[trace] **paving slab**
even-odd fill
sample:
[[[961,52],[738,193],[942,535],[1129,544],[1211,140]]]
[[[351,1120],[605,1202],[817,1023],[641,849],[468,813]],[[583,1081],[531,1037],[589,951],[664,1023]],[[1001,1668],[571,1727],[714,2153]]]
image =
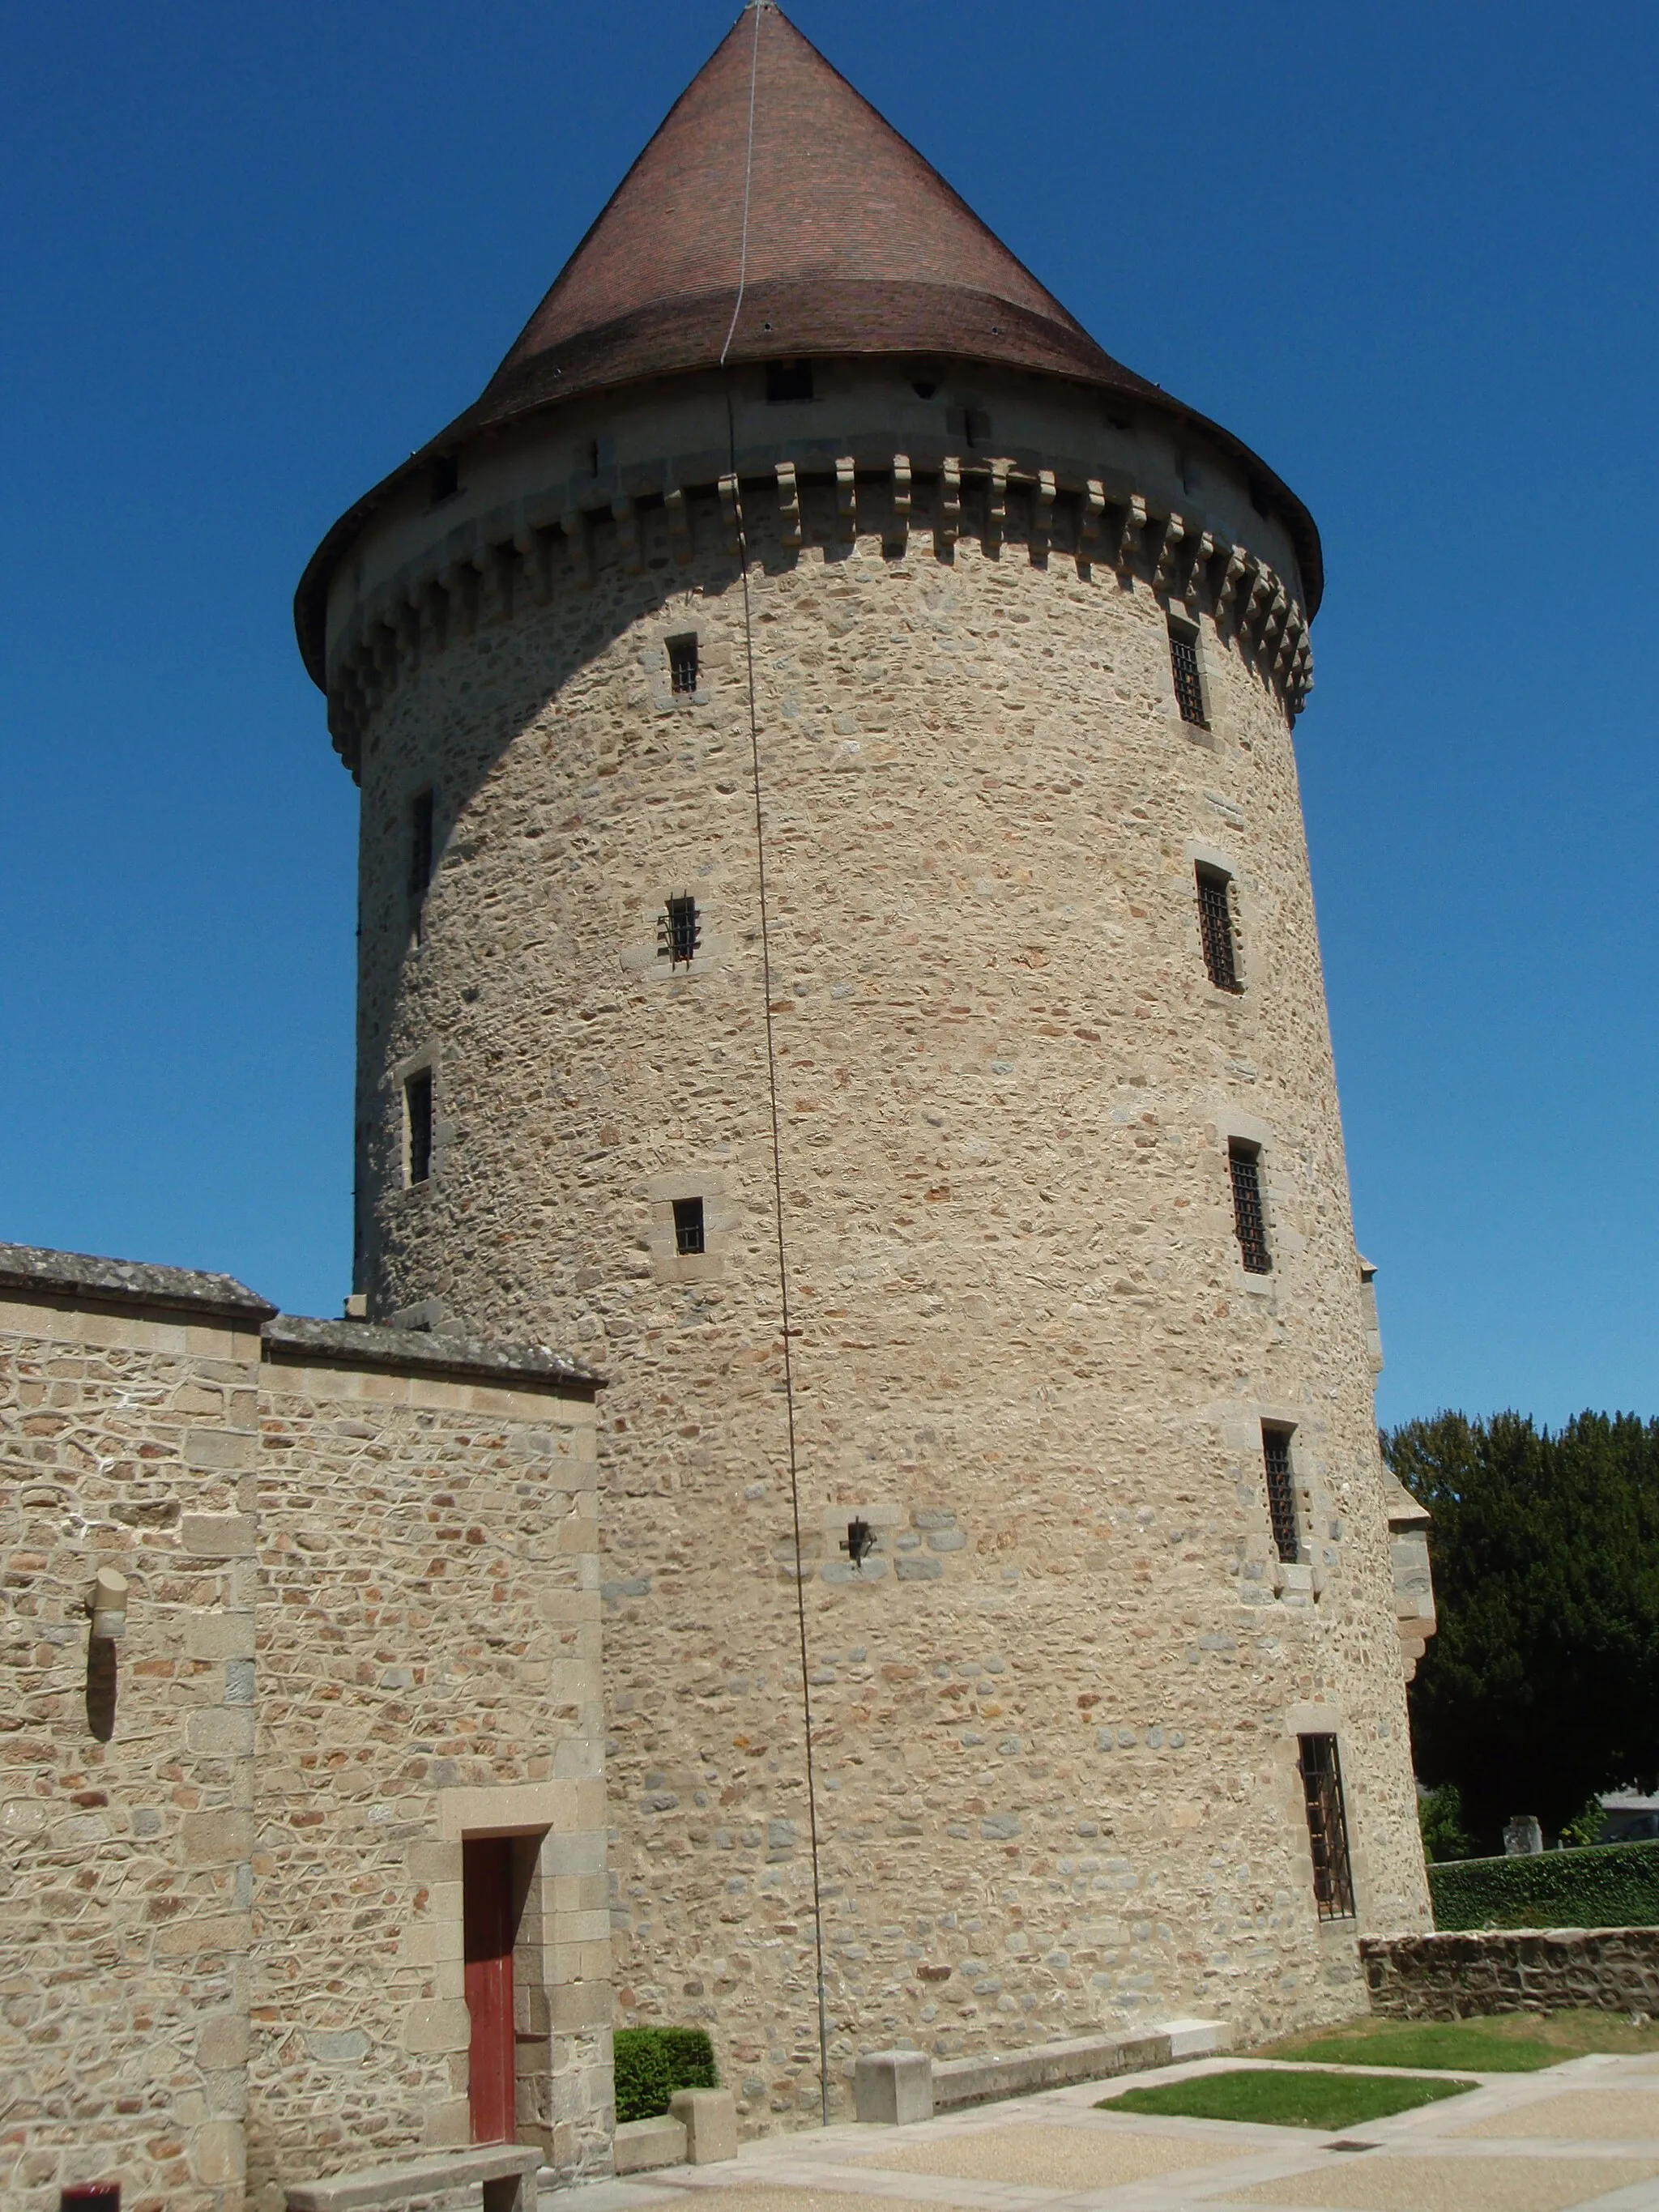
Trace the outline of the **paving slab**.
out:
[[[997,2181],[1066,2192],[1094,2191],[1189,2168],[1224,2162],[1245,2154],[1255,2145],[1232,2147],[1224,2141],[1156,2127],[1127,2129],[1055,2118],[1048,2125],[1027,2124],[998,2126],[902,2147],[859,2161],[892,2171],[979,2181]]]
[[[1659,2148],[1659,2087],[1646,2085],[1577,2089],[1522,2104],[1455,2130],[1459,2136],[1521,2138],[1536,2136],[1568,2138],[1591,2142],[1603,2138],[1623,2142],[1650,2142]]]
[[[677,2167],[641,2179],[578,2185],[542,2212],[661,2212],[696,2195],[696,2212],[1659,2212],[1659,2057],[1592,2054],[1534,2075],[1459,2075],[1482,2085],[1471,2094],[1357,2126],[1343,2138],[1265,2124],[1095,2112],[1097,2100],[1143,2082],[1169,2083],[1254,2062],[1206,2057],[1142,2075],[1073,2086],[896,2128],[843,2124],[750,2142],[719,2169]]]
[[[1314,2170],[1263,2182],[1233,2197],[1210,2198],[1211,2206],[1235,2203],[1280,2208],[1330,2208],[1332,2212],[1571,2212],[1659,2173],[1659,2160],[1521,2157],[1462,2159],[1391,2155],[1374,2153],[1343,2157],[1328,2156]]]

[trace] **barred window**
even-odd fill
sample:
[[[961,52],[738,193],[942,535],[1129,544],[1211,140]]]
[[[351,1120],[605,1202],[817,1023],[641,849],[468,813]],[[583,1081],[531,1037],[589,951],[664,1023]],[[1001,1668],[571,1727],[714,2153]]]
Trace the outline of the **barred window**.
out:
[[[1337,1736],[1322,1734],[1298,1735],[1298,1769],[1302,1779],[1311,1851],[1316,1909],[1321,1920],[1353,1918],[1356,1912]]]
[[[699,667],[698,640],[695,635],[671,638],[666,641],[671,678],[671,690],[674,695],[691,696],[697,690]]]
[[[1294,1564],[1300,1557],[1300,1543],[1291,1456],[1291,1430],[1263,1423],[1262,1439],[1266,1486],[1271,1527],[1280,1561]]]
[[[419,906],[431,882],[434,855],[434,793],[429,787],[415,794],[410,805],[410,864],[409,890],[410,898]]]
[[[1180,628],[1172,617],[1168,625],[1174,687],[1181,717],[1189,724],[1208,730],[1210,724],[1206,708],[1199,659],[1196,633]]]
[[[695,896],[688,893],[670,896],[659,922],[659,957],[669,957],[672,968],[690,964],[701,944],[701,918]]]
[[[1196,869],[1196,883],[1203,954],[1209,979],[1216,988],[1232,992],[1240,990],[1231,878],[1221,871],[1199,865]]]
[[[704,1215],[704,1201],[701,1196],[672,1200],[677,1255],[687,1256],[702,1254],[706,1249]]]
[[[1272,1260],[1267,1243],[1261,1177],[1259,1149],[1236,1140],[1229,1146],[1229,1163],[1234,1206],[1236,1232],[1245,1271],[1264,1274],[1272,1271]]]
[[[417,1071],[406,1079],[404,1088],[404,1105],[406,1180],[410,1187],[423,1184],[430,1179],[434,1135],[434,1098],[432,1071],[428,1068]]]

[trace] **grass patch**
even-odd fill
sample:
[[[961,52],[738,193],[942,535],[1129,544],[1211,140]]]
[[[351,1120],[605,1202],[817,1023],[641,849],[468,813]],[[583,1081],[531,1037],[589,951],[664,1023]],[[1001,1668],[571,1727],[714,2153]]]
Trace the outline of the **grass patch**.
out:
[[[1315,2070],[1262,2069],[1231,2070],[1126,2092],[1099,2102],[1096,2109],[1168,2117],[1188,2117],[1334,2131],[1468,2092],[1479,2086],[1473,2081],[1406,2078]]]
[[[1546,2014],[1490,2015],[1446,2022],[1392,2021],[1366,2017],[1333,2029],[1285,2039],[1255,2050],[1252,2056],[1333,2064],[1470,2069],[1491,2073],[1536,2070],[1591,2052],[1622,2054],[1659,2051],[1659,2024],[1623,2014],[1576,2008]]]

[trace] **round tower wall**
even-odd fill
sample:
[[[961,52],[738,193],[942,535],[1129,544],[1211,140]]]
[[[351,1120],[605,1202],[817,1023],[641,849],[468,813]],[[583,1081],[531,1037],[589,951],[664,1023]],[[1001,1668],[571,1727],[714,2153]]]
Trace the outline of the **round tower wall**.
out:
[[[609,1774],[619,2019],[706,2022],[751,2128],[817,2110],[813,1903],[787,1425],[793,1395],[833,2083],[841,2110],[855,2054],[908,2037],[944,2056],[1198,2012],[1250,2034],[1359,2008],[1357,1931],[1427,1924],[1369,1361],[1291,732],[1308,667],[1291,550],[1217,453],[1186,453],[1033,378],[935,392],[993,440],[952,453],[896,409],[890,376],[823,378],[810,436],[742,387],[732,428],[716,386],[655,395],[466,461],[450,511],[389,513],[366,540],[330,616],[336,732],[362,780],[359,1136],[361,1277],[375,1316],[548,1342],[601,1366]],[[1339,1738],[1358,1917],[1317,1917],[1297,1736]],[[1209,980],[1195,887],[1200,868],[1231,878],[1241,988]],[[1281,1560],[1264,1492],[1262,1423],[1290,1428],[1301,1557]],[[1272,1269],[1241,1265],[1228,1148],[1256,1159]],[[432,1172],[410,1183],[404,1086],[430,1075]],[[1170,630],[1195,645],[1207,728],[1178,711]],[[410,887],[411,809],[432,793],[436,862],[423,896]],[[772,1139],[775,1098],[791,1328],[787,1391]],[[701,936],[689,964],[673,957],[668,901],[691,897]],[[705,1249],[682,1253],[675,1203],[698,1200]],[[732,441],[749,553],[747,592],[733,546]],[[671,642],[696,640],[696,688],[675,690]],[[877,1536],[861,1566],[842,1549],[857,1519]],[[752,655],[760,769],[759,835],[747,675]]]

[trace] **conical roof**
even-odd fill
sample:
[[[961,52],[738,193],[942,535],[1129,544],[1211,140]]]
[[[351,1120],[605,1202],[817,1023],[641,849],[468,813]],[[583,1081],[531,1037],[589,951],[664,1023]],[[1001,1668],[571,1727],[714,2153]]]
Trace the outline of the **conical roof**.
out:
[[[302,653],[320,684],[326,594],[335,563],[380,500],[414,470],[468,439],[585,392],[729,362],[885,353],[1039,370],[1124,394],[1201,429],[1233,454],[1291,530],[1312,611],[1323,580],[1318,537],[1309,512],[1267,467],[1230,434],[1108,356],[932,167],[824,58],[769,0],[753,0],[682,95],[568,260],[476,404],[343,517],[313,558],[295,602]]]
[[[927,161],[830,64],[774,4],[750,5],[669,113],[511,349],[478,405],[483,416],[562,387],[716,362],[723,352],[737,362],[809,354],[940,350],[1154,388],[1113,362]]]

